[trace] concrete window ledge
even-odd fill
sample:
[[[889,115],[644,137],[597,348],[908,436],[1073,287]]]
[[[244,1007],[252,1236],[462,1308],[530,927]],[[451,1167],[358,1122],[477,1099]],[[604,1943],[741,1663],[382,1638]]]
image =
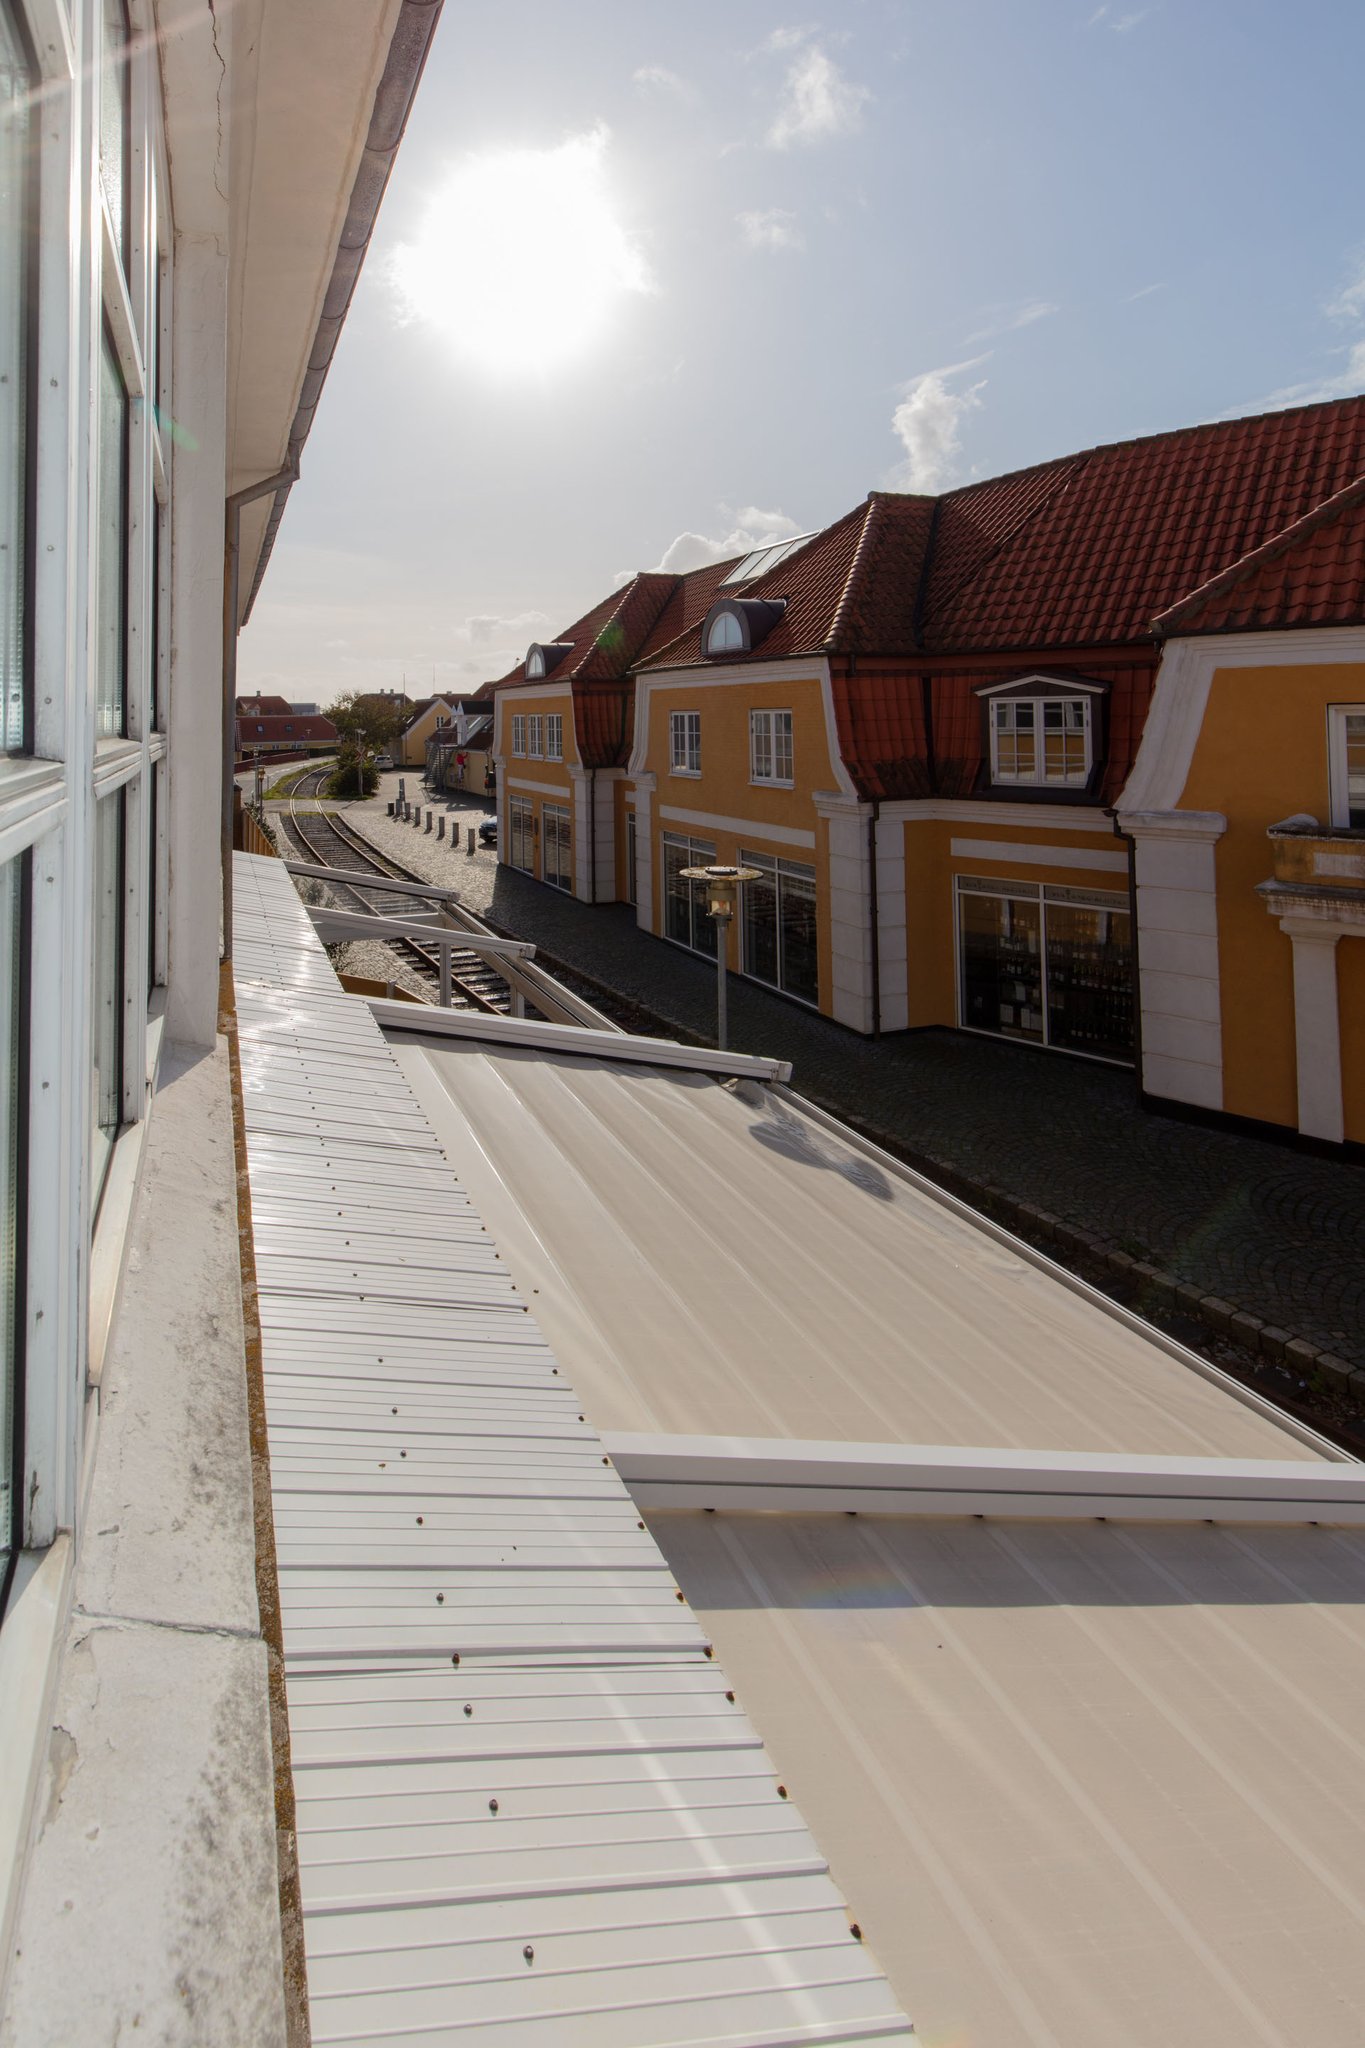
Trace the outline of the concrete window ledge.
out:
[[[286,2034],[267,1660],[258,1614],[228,1057],[222,1040],[211,1054],[165,1047],[100,1391],[100,1437],[77,1555],[73,1593],[8,1965],[0,2039],[5,2048],[61,2048],[136,2038],[208,2048],[273,2048]]]

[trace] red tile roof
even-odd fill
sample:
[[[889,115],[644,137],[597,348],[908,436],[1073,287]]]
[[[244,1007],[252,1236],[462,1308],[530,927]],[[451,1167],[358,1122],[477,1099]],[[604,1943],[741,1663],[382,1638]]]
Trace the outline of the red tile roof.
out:
[[[330,719],[319,715],[291,715],[287,716],[269,715],[259,718],[239,715],[236,721],[236,745],[278,744],[286,741],[299,744],[323,742],[330,744],[337,740],[337,729]]]
[[[1255,631],[1276,628],[1339,626],[1365,623],[1365,480],[1363,476],[1157,617],[1156,630],[1163,636]]]

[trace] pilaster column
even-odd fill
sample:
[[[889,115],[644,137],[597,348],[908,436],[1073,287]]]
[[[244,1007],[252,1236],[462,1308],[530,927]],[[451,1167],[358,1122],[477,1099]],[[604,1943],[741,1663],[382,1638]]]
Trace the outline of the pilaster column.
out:
[[[1223,1108],[1223,1065],[1215,849],[1228,824],[1223,814],[1173,810],[1121,812],[1117,824],[1134,840],[1143,1088],[1151,1095],[1216,1111]]]
[[[840,1022],[861,1033],[869,1034],[875,1029],[871,931],[871,895],[867,819],[872,815],[872,804],[834,792],[814,792],[816,814],[828,823],[828,879],[831,943],[830,1013]]]
[[[1336,1143],[1343,1141],[1344,1129],[1336,952],[1341,930],[1284,916],[1280,926],[1292,942],[1298,1117],[1300,1133]]]
[[[631,778],[635,792],[636,840],[637,924],[641,930],[653,933],[656,929],[654,907],[652,803],[657,784],[656,774],[651,771],[640,771]]]

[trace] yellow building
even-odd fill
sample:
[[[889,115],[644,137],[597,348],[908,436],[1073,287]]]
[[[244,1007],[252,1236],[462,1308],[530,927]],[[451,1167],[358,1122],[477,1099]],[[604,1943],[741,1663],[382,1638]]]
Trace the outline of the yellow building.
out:
[[[717,862],[757,868],[728,933],[729,967],[864,1034],[947,1026],[1131,1067],[1151,1102],[1332,1136],[1333,1118],[1301,1119],[1292,1038],[1262,1058],[1259,976],[1269,947],[1283,963],[1279,1011],[1292,1034],[1294,980],[1306,987],[1337,941],[1306,937],[1306,912],[1256,889],[1303,852],[1265,830],[1296,809],[1329,818],[1326,718],[1361,745],[1349,706],[1365,703],[1365,681],[1318,652],[1266,684],[1267,709],[1242,726],[1248,683],[1206,693],[1210,725],[1201,740],[1182,705],[1189,660],[1208,664],[1211,628],[1179,616],[1292,546],[1336,546],[1365,464],[1365,400],[1352,399],[1115,444],[933,498],[879,492],[833,525],[684,577],[638,576],[551,643],[540,644],[496,689],[502,860],[591,902],[632,901],[642,931],[714,959],[715,927],[683,869]],[[1353,1001],[1356,948],[1335,960],[1342,997],[1342,1132],[1356,1134]],[[1224,876],[1238,903],[1195,906],[1177,873]],[[1358,565],[1341,569],[1343,616],[1365,617]],[[1219,951],[1239,994],[1216,1005],[1209,962]],[[1315,770],[1301,772],[1294,735],[1312,726]],[[1170,728],[1191,751],[1178,777],[1167,759]],[[1327,646],[1317,625],[1297,631],[1296,648]],[[1347,896],[1345,851],[1324,853]],[[1272,642],[1250,634],[1263,665]]]
[[[434,734],[450,725],[455,715],[452,702],[443,697],[434,697],[414,708],[413,714],[402,730],[392,749],[394,766],[406,769],[425,767],[427,755],[427,742]]]
[[[1120,803],[1119,823],[1134,838],[1140,928],[1142,1077],[1147,1095],[1289,1131],[1329,1144],[1365,1145],[1365,483],[1362,479],[1163,615],[1164,655],[1142,749]]]

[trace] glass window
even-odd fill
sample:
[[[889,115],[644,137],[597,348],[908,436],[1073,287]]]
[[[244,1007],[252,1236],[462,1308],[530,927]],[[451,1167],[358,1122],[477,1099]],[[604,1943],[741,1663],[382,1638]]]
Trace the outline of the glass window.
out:
[[[733,612],[724,612],[717,616],[710,628],[707,643],[707,652],[712,654],[729,651],[742,651],[744,643],[742,630],[739,620]]]
[[[543,857],[543,877],[546,882],[565,890],[572,889],[570,841],[570,813],[568,808],[547,804],[542,809]]]
[[[512,796],[509,802],[509,817],[510,865],[532,874],[535,870],[534,847],[534,823],[532,807],[528,800]]]
[[[991,773],[993,782],[1085,786],[1092,767],[1090,701],[1084,697],[996,699],[991,705]]]
[[[125,730],[126,670],[126,522],[128,454],[128,403],[120,369],[107,334],[102,335],[99,383],[97,510],[97,596],[96,737],[120,734]]]
[[[91,1208],[94,1213],[122,1116],[122,1033],[124,950],[124,793],[121,789],[96,804],[95,856],[94,1041],[94,1124],[92,1138]]]
[[[536,647],[529,653],[525,666],[525,673],[528,678],[542,678],[545,674],[545,661],[543,651]]]
[[[536,759],[542,758],[542,720],[540,715],[530,715],[527,720],[527,749],[528,757]]]
[[[1133,1057],[1134,997],[1130,910],[1126,896],[1105,892],[958,877],[957,887],[962,1024],[968,1028],[1013,1037],[1118,1063],[1130,1063]]]
[[[760,880],[742,885],[743,957],[745,973],[812,1005],[819,1001],[816,875],[814,867],[742,850],[739,865],[759,869]]]
[[[681,871],[689,867],[714,865],[715,845],[666,833],[662,841],[664,865],[664,935],[680,944],[714,958],[716,953],[716,928],[707,908],[707,898],[704,886],[683,879]]]
[[[1331,708],[1329,724],[1332,823],[1340,828],[1365,829],[1365,706],[1336,706]]]
[[[27,742],[27,478],[28,474],[29,324],[31,309],[30,236],[32,118],[29,97],[35,80],[8,7],[0,4],[0,752],[22,751]]]
[[[21,1167],[20,1140],[23,1069],[23,918],[27,861],[21,858],[0,866],[0,1588],[4,1579],[10,1549],[16,1541],[12,1484],[17,1408]]]
[[[549,714],[545,720],[545,758],[552,760],[559,760],[563,758],[563,714]]]
[[[128,42],[128,23],[124,0],[103,0],[103,57],[100,84],[100,159],[101,177],[119,250],[127,264],[127,206],[129,183],[129,138],[130,132]]]
[[[512,755],[521,757],[525,755],[525,727],[526,723],[524,715],[514,714],[512,718]]]
[[[670,752],[671,772],[677,774],[700,775],[700,713],[690,711],[680,711],[670,713]]]
[[[755,781],[791,784],[793,777],[793,753],[792,714],[788,711],[752,711],[750,715],[751,743],[751,777]]]

